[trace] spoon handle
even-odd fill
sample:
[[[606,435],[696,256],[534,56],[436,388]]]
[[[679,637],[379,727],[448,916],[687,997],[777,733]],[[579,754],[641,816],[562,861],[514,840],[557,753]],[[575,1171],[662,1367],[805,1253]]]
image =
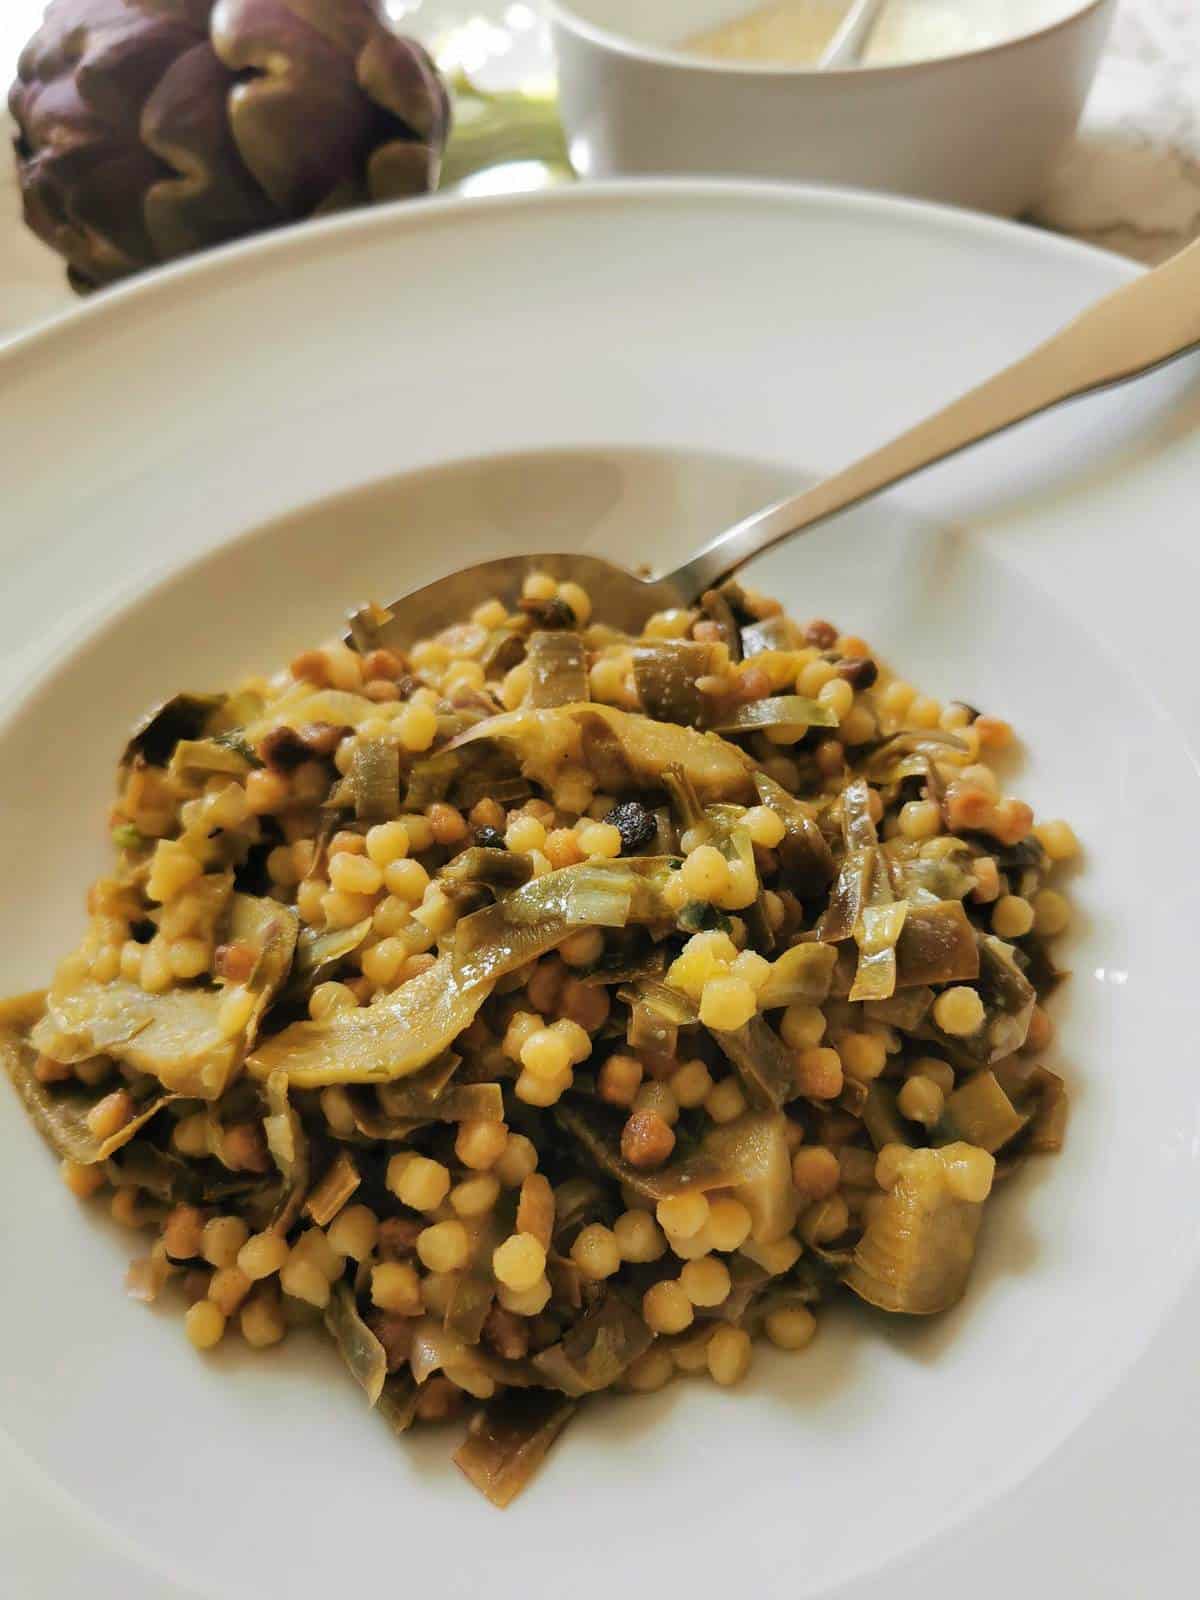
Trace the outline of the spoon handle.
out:
[[[818,66],[822,71],[856,66],[859,62],[869,34],[881,12],[884,0],[855,0],[819,61]]]
[[[1198,242],[1098,302],[1033,351],[900,436],[800,494],[776,504],[734,526],[670,576],[671,583],[687,597],[696,597],[776,544],[973,445],[1064,402],[1137,378],[1200,346],[1200,246]]]

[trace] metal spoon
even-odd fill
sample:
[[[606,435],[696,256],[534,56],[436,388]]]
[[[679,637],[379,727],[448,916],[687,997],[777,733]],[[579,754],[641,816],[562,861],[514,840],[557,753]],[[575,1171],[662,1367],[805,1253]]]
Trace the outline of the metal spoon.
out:
[[[887,0],[855,0],[818,62],[818,69],[825,70],[855,66],[860,62],[863,48]]]
[[[445,577],[392,604],[390,619],[368,627],[356,622],[350,643],[403,647],[466,617],[473,608],[494,596],[512,600],[528,572],[538,570],[578,582],[589,592],[597,615],[619,628],[639,632],[651,612],[694,604],[702,594],[775,545],[969,447],[1064,402],[1138,378],[1200,347],[1200,246],[1200,241],[1097,303],[1033,351],[894,440],[793,497],[773,505],[733,526],[678,569],[658,576],[641,577],[605,559],[585,554],[520,554],[488,561]]]

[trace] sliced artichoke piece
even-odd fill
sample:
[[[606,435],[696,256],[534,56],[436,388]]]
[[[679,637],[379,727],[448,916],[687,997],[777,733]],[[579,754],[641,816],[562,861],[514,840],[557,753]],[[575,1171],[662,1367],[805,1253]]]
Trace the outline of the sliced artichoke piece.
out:
[[[549,709],[589,700],[587,660],[583,639],[578,633],[561,630],[550,632],[534,632],[528,641],[527,660],[531,675],[528,704],[535,709]]]
[[[354,1294],[349,1284],[343,1281],[336,1284],[324,1317],[325,1325],[333,1338],[345,1364],[366,1395],[372,1407],[379,1403],[388,1378],[386,1353],[382,1344],[360,1316]]]
[[[940,1175],[941,1158],[933,1151],[910,1155],[895,1184],[875,1208],[842,1281],[860,1298],[885,1311],[928,1316],[949,1308],[961,1298],[969,1276],[984,1205],[954,1197]]]
[[[410,1372],[402,1370],[387,1377],[382,1389],[377,1405],[377,1410],[395,1434],[400,1435],[407,1431],[415,1420],[419,1390]]]
[[[653,719],[691,727],[700,726],[704,708],[703,697],[697,687],[697,680],[713,672],[714,651],[712,645],[683,640],[655,640],[638,645],[633,652],[635,683],[644,712]]]
[[[198,739],[205,733],[214,715],[225,703],[226,696],[218,694],[194,694],[180,693],[152,709],[136,725],[122,754],[121,765],[128,765],[139,756],[150,765],[166,766],[178,744],[182,741]]]
[[[932,1132],[931,1142],[938,1146],[962,1141],[994,1154],[1018,1135],[1030,1122],[1030,1113],[1019,1111],[993,1072],[985,1070],[973,1075],[947,1097],[942,1118]]]
[[[760,802],[778,814],[788,830],[777,849],[790,887],[803,899],[821,894],[837,873],[831,849],[817,822],[813,807],[797,799],[762,771],[755,773],[754,780]]]
[[[339,1150],[315,1187],[311,1189],[305,1202],[304,1210],[317,1226],[326,1227],[343,1208],[361,1185],[362,1177],[352,1155],[344,1150]]]
[[[780,1111],[748,1113],[730,1123],[712,1129],[702,1142],[702,1150],[707,1159],[722,1165],[734,1174],[730,1192],[748,1208],[752,1219],[751,1237],[756,1243],[767,1244],[783,1238],[795,1225],[798,1201],[792,1181],[791,1158],[787,1140],[787,1119]]]
[[[45,1018],[33,1029],[33,1045],[55,1060],[74,1064],[97,1054],[108,1054],[138,1070],[158,1077],[166,1088],[205,1100],[218,1099],[232,1077],[240,1057],[240,1041],[226,1037],[219,1027],[220,992],[200,989],[174,989],[153,996],[123,979],[103,985],[87,977],[65,992],[50,991]]]
[[[300,1215],[308,1189],[311,1161],[309,1141],[301,1120],[289,1103],[287,1071],[280,1069],[271,1074],[265,1087],[269,1111],[263,1122],[267,1145],[282,1178],[282,1188],[277,1206],[270,1223],[270,1230],[282,1236],[287,1233]]]
[[[416,1073],[440,1056],[473,1020],[491,991],[491,982],[460,986],[453,973],[452,957],[445,955],[423,974],[409,980],[383,999],[356,1010],[336,1012],[320,1021],[300,1020],[266,1041],[246,1062],[251,1075],[266,1080],[276,1069],[284,1069],[294,1088],[315,1088],[333,1084],[384,1083]]]
[[[639,1314],[618,1293],[610,1290],[570,1327],[560,1342],[540,1352],[532,1358],[532,1364],[548,1386],[574,1398],[609,1387],[618,1381],[631,1364],[650,1347],[654,1337]]]
[[[753,765],[744,753],[714,733],[706,733],[588,702],[547,711],[515,710],[482,722],[454,742],[454,750],[485,738],[497,741],[514,751],[526,776],[552,789],[563,764],[587,765],[600,788],[616,794],[630,789],[661,787],[664,770],[675,764],[687,772],[703,802],[729,800],[748,802],[753,796]]]
[[[747,1089],[750,1103],[760,1108],[778,1108],[797,1095],[793,1054],[761,1015],[756,1015],[737,1030],[708,1030],[736,1069]]]
[[[364,943],[372,929],[372,921],[369,917],[350,927],[319,932],[310,927],[300,928],[289,981],[282,1000],[290,1006],[305,1003],[315,987],[333,974],[341,963]]]
[[[586,1154],[598,1168],[647,1198],[657,1200],[691,1191],[701,1192],[730,1186],[736,1181],[739,1171],[733,1150],[727,1148],[720,1156],[710,1153],[704,1145],[670,1165],[653,1172],[643,1171],[625,1160],[621,1153],[620,1143],[624,1117],[598,1101],[580,1096],[569,1096],[560,1100],[553,1109],[553,1115],[563,1129],[579,1142]]]
[[[960,901],[952,900],[928,905],[911,905],[896,943],[897,989],[972,981],[979,976],[979,950],[974,930]]]
[[[577,1408],[575,1402],[557,1393],[533,1390],[522,1393],[508,1394],[488,1402],[471,1420],[467,1439],[452,1458],[466,1477],[493,1505],[504,1509],[528,1484]]]
[[[168,1094],[156,1097],[137,1107],[129,1121],[115,1133],[100,1139],[88,1126],[88,1115],[109,1089],[93,1089],[78,1083],[43,1084],[36,1075],[37,1052],[18,1033],[0,1028],[0,1059],[27,1113],[52,1149],[60,1156],[88,1166],[104,1162],[129,1143],[149,1123],[178,1096]]]
[[[837,728],[838,717],[827,705],[796,694],[770,697],[744,703],[713,724],[714,731],[721,733],[745,733],[768,729],[791,728],[802,731],[810,727]]]
[[[833,973],[837,963],[837,951],[832,945],[813,942],[797,944],[785,951],[772,963],[770,972],[758,995],[759,1010],[774,1010],[798,1003],[821,1004],[829,997]]]

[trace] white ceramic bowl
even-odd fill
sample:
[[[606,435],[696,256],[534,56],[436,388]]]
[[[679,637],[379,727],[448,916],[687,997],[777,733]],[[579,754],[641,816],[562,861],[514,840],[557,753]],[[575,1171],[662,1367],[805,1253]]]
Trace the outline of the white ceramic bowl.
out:
[[[562,111],[576,168],[586,177],[657,173],[696,173],[831,182],[899,192],[1006,215],[1023,213],[1038,198],[1051,163],[1077,125],[1115,10],[1115,0],[1087,0],[1068,11],[1047,0],[1047,15],[1061,19],[1001,45],[935,60],[830,72],[709,60],[681,51],[680,42],[739,13],[731,0],[547,0],[559,70]]]

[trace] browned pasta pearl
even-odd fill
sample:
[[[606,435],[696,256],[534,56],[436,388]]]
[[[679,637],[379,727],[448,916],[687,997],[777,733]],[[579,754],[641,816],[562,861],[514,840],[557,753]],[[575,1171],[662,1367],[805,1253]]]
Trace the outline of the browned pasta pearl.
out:
[[[666,1121],[654,1110],[641,1110],[633,1112],[625,1124],[621,1138],[622,1156],[634,1166],[646,1170],[662,1165],[670,1156],[675,1146],[675,1134]]]

